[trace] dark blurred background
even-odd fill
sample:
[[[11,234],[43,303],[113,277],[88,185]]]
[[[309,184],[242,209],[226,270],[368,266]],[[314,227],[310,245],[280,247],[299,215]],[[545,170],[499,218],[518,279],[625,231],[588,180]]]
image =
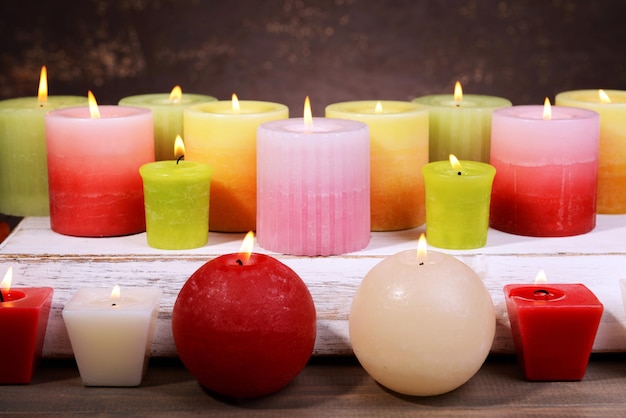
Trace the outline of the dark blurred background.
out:
[[[304,97],[310,94],[315,116],[323,116],[323,108],[332,102],[359,99],[390,99],[409,100],[420,95],[452,92],[454,81],[460,79],[466,93],[490,94],[509,98],[515,104],[541,104],[545,96],[553,97],[559,91],[583,88],[605,88],[626,89],[626,0],[579,1],[573,0],[272,0],[255,1],[215,0],[81,0],[30,1],[3,0],[0,4],[0,99],[36,95],[40,65],[47,64],[51,94],[84,94],[91,88],[101,104],[112,104],[127,95],[168,91],[179,83],[185,92],[205,93],[227,100],[234,91],[242,98],[275,101],[289,105],[292,116],[301,116]]]

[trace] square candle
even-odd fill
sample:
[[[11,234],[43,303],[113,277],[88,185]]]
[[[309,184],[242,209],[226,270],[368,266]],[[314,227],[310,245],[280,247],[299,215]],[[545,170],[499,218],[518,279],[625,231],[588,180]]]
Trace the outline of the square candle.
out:
[[[113,290],[100,288],[80,288],[63,310],[63,317],[68,331],[69,337],[84,386],[139,386],[147,366],[162,290],[155,288],[126,288],[120,289],[116,286]]]
[[[549,285],[540,284],[536,285],[505,285],[504,290],[514,343],[518,357],[527,379],[539,381],[554,380],[581,380],[584,376],[603,310],[603,306],[594,294],[583,284],[557,284]]]
[[[2,362],[0,369],[0,384],[17,384],[30,382],[40,359],[44,341],[53,293],[53,288],[17,288],[8,290],[1,290],[3,300],[0,304],[0,358]]]

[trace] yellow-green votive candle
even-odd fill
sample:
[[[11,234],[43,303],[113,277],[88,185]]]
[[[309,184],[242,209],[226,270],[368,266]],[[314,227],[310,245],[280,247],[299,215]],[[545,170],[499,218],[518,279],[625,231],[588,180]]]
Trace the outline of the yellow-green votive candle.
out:
[[[197,248],[205,245],[208,240],[209,206],[210,200],[210,182],[213,169],[206,163],[181,161],[162,161],[145,164],[139,170],[143,180],[146,217],[146,228],[148,245],[154,248],[170,250],[176,250]]]
[[[459,162],[454,156],[450,156],[450,161],[442,161],[432,162],[423,167],[426,198],[426,234],[429,244],[440,248],[451,249],[469,249],[482,247],[486,244],[488,232],[491,190],[496,171],[494,167],[486,163],[464,160]]]

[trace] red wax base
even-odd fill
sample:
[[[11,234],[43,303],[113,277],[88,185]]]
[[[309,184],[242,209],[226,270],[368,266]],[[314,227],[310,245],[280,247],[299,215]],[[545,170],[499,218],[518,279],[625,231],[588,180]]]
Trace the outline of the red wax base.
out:
[[[53,288],[25,288],[21,289],[12,289],[8,294],[4,291],[5,302],[0,302],[0,359],[1,364],[0,371],[0,384],[22,384],[30,382],[40,359],[50,310],[53,293]]]
[[[593,293],[582,284],[555,284],[553,285],[505,285],[504,291],[512,333],[517,355],[527,379],[548,381],[563,380],[581,380],[584,376],[595,337],[603,311],[603,306]]]
[[[223,255],[205,264],[192,275],[180,291],[173,309],[172,318],[172,331],[177,350],[181,360],[190,372],[208,389],[225,396],[241,398],[263,396],[281,389],[293,380],[305,366],[313,351],[316,333],[316,313],[312,298],[305,284],[295,272],[279,261],[266,255],[253,253],[247,265],[238,265],[238,254]]]

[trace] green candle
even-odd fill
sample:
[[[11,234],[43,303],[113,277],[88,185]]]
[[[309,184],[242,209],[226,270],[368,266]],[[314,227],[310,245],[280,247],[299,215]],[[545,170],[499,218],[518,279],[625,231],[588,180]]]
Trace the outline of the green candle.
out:
[[[17,98],[0,101],[0,213],[17,216],[47,216],[49,211],[47,161],[45,131],[45,114],[50,110],[67,107],[87,105],[87,98],[76,96],[51,96],[40,100],[36,97],[29,97]]]
[[[491,116],[493,110],[513,105],[510,101],[500,97],[480,95],[463,95],[460,83],[455,86],[455,94],[430,95],[417,98],[412,101],[421,104],[429,108],[429,138],[429,161],[447,160],[449,154],[455,154],[459,159],[489,162],[490,154]]]
[[[209,196],[212,167],[204,163],[185,161],[162,161],[145,164],[139,170],[143,180],[146,215],[146,227],[148,244],[153,248],[175,250],[197,248],[206,244],[208,239],[209,207]]]
[[[486,244],[489,221],[490,200],[492,183],[495,175],[495,167],[485,163],[472,161],[458,161],[454,156],[450,156],[450,161],[431,162],[423,167],[426,198],[426,233],[429,244],[440,248],[453,249],[465,249],[480,248]]]
[[[155,148],[155,161],[170,160],[174,157],[174,140],[176,136],[183,134],[183,114],[185,109],[191,105],[200,103],[216,101],[215,97],[206,95],[183,93],[180,87],[176,86],[169,95],[165,93],[148,94],[125,97],[119,101],[120,105],[134,106],[146,108],[150,109],[153,113]]]

